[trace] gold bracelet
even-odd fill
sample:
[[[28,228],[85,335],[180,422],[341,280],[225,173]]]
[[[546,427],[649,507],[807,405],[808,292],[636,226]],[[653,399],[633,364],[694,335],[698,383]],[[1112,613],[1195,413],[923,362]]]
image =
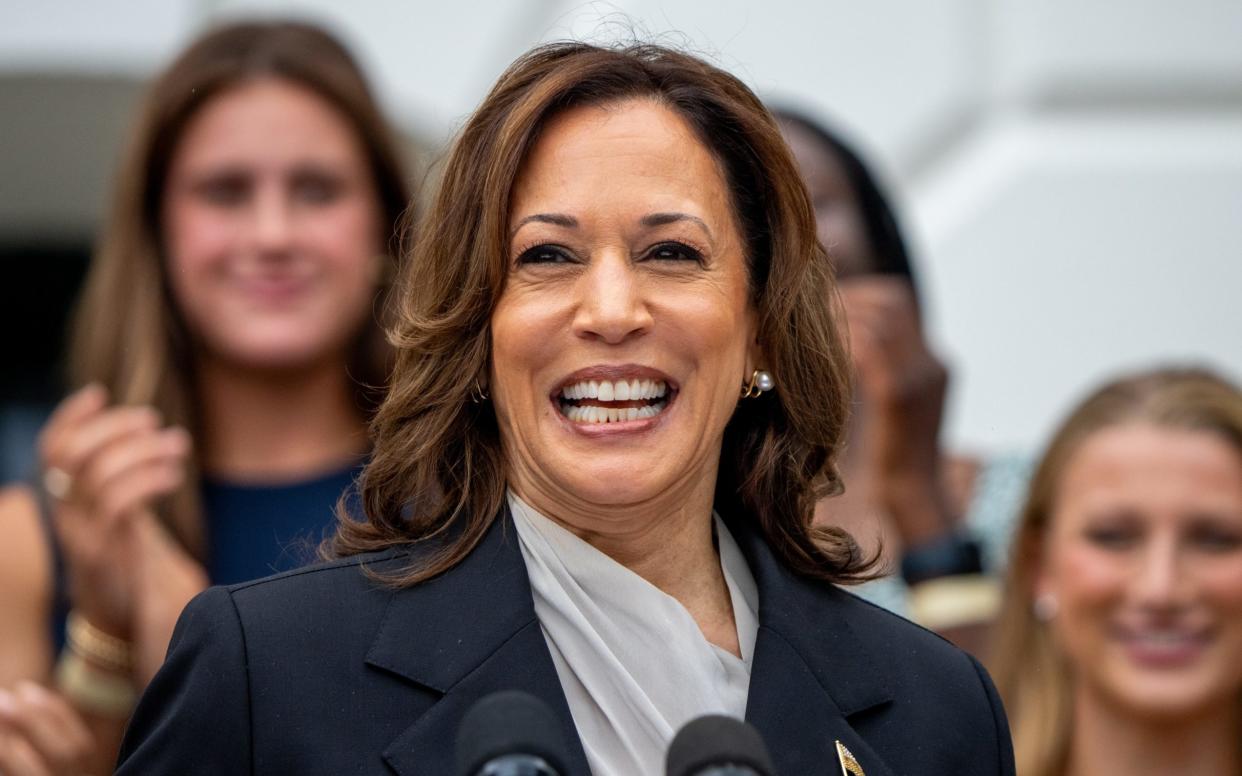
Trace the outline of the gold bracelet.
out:
[[[75,610],[70,610],[67,619],[67,637],[70,648],[80,656],[108,671],[120,674],[127,674],[133,669],[133,662],[131,644],[125,640],[109,635],[93,625]]]
[[[116,718],[128,717],[135,705],[138,697],[137,691],[128,677],[101,671],[95,668],[74,651],[65,650],[61,655],[55,670],[54,680],[59,690],[80,709],[100,716]]]

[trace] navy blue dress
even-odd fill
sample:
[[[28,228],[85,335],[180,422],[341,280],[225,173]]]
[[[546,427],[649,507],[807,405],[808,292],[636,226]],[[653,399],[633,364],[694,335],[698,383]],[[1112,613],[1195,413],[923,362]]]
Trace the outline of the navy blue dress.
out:
[[[212,584],[233,584],[296,568],[314,560],[318,544],[334,530],[336,501],[351,485],[359,470],[355,465],[313,479],[278,485],[241,484],[205,478],[201,489],[208,539],[207,572]]]

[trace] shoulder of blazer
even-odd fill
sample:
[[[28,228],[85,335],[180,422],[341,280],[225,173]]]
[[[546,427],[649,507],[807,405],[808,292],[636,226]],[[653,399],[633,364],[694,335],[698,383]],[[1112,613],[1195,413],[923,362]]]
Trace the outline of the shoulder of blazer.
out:
[[[775,617],[768,623],[803,653],[823,654],[830,642],[835,659],[831,665],[819,666],[821,675],[831,674],[831,684],[836,685],[835,695],[850,696],[843,688],[850,685],[851,674],[865,684],[879,683],[879,676],[893,698],[933,702],[952,686],[967,686],[976,691],[981,690],[973,659],[942,636],[862,598],[841,586],[810,580],[799,580],[800,593],[783,617]],[[842,709],[847,715],[863,708],[852,709],[847,701]]]
[[[780,561],[751,521],[735,518],[729,525],[749,563],[759,589],[760,636],[757,643],[748,718],[758,723],[765,737],[791,749],[822,734],[807,717],[817,698],[805,688],[811,683],[821,688],[857,735],[856,748],[846,739],[852,732],[838,727],[838,737],[859,758],[868,774],[881,769],[867,767],[867,761],[887,763],[891,773],[1012,774],[1008,730],[991,682],[973,659],[941,637],[860,598],[837,585],[801,576]],[[808,757],[796,766],[805,772],[812,760]]]
[[[397,549],[340,559],[232,586],[209,588],[190,602],[179,620],[165,665],[145,692],[128,731],[122,753],[122,774],[352,772],[362,762],[381,767],[381,756],[415,719],[422,723],[428,709],[517,631],[535,619],[520,555],[499,523],[462,562],[442,575],[412,587],[397,587],[376,579],[374,574],[398,571],[419,559],[417,550]],[[432,751],[451,762],[453,737],[437,736],[434,748],[419,751],[424,759]],[[548,657],[546,678],[555,683],[555,674]],[[529,651],[518,662],[529,664]]]
[[[908,734],[894,738],[891,745],[908,749],[911,742],[918,739],[922,766],[928,773],[941,772],[931,767],[933,762],[942,763],[946,773],[1014,774],[1014,764],[1008,722],[998,693],[983,666],[973,657],[938,634],[893,613],[839,587],[829,586],[826,594],[841,606],[852,633],[878,670],[885,674],[896,702],[886,715],[860,715],[855,722],[860,730],[872,731],[877,740],[883,735],[881,728]]]
[[[330,577],[336,577],[332,581],[338,583],[345,576],[357,576],[366,577],[368,571],[389,572],[397,569],[418,555],[407,548],[390,548],[383,550],[349,556],[315,563],[269,576],[230,585],[223,587],[231,594],[237,594],[252,588],[291,589],[295,590],[303,586],[325,582]]]

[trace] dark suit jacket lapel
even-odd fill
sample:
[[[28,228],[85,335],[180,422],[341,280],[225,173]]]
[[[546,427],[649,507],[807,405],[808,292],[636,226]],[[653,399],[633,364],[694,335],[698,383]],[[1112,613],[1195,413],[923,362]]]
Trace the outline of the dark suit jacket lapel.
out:
[[[730,519],[729,526],[750,565],[759,593],[759,628],[754,655],[746,718],[760,731],[771,752],[779,774],[840,774],[835,743],[839,741],[854,755],[868,776],[891,776],[891,770],[851,726],[849,717],[892,701],[882,666],[871,659],[842,615],[845,594],[835,588],[801,579],[777,562],[769,547],[745,519]]]
[[[479,545],[462,563],[439,578],[393,594],[385,617],[366,660],[370,665],[443,695],[384,751],[385,761],[400,775],[454,773],[453,752],[458,727],[464,714],[477,700],[502,689],[521,689],[542,699],[560,719],[571,754],[572,774],[588,774],[588,765],[534,609],[527,573],[515,530],[505,508]]]
[[[570,749],[572,775],[590,771],[534,609],[529,581],[515,531],[506,508],[477,547],[459,566],[432,581],[392,593],[385,618],[366,658],[369,665],[442,696],[386,748],[383,759],[401,776],[453,773],[453,745],[462,716],[476,701],[500,689],[522,689],[545,701],[558,717]],[[798,578],[781,565],[747,520],[725,517],[748,562],[759,589],[759,622],[746,717],[764,736],[781,775],[839,773],[835,743],[840,740],[855,756],[868,776],[893,776],[889,768],[851,727],[849,717],[892,701],[881,666],[871,660],[841,614],[844,592]]]

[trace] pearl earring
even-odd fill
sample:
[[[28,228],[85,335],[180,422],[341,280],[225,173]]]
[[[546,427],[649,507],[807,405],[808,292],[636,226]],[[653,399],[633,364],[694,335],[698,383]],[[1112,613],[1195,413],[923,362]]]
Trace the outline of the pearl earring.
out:
[[[771,391],[775,386],[775,380],[769,372],[762,370],[754,370],[750,378],[749,383],[744,383],[741,389],[741,398],[755,398],[766,392]]]
[[[1059,602],[1055,594],[1049,592],[1041,594],[1034,599],[1033,606],[1033,613],[1036,619],[1045,623],[1049,622],[1056,617],[1059,610]]]

